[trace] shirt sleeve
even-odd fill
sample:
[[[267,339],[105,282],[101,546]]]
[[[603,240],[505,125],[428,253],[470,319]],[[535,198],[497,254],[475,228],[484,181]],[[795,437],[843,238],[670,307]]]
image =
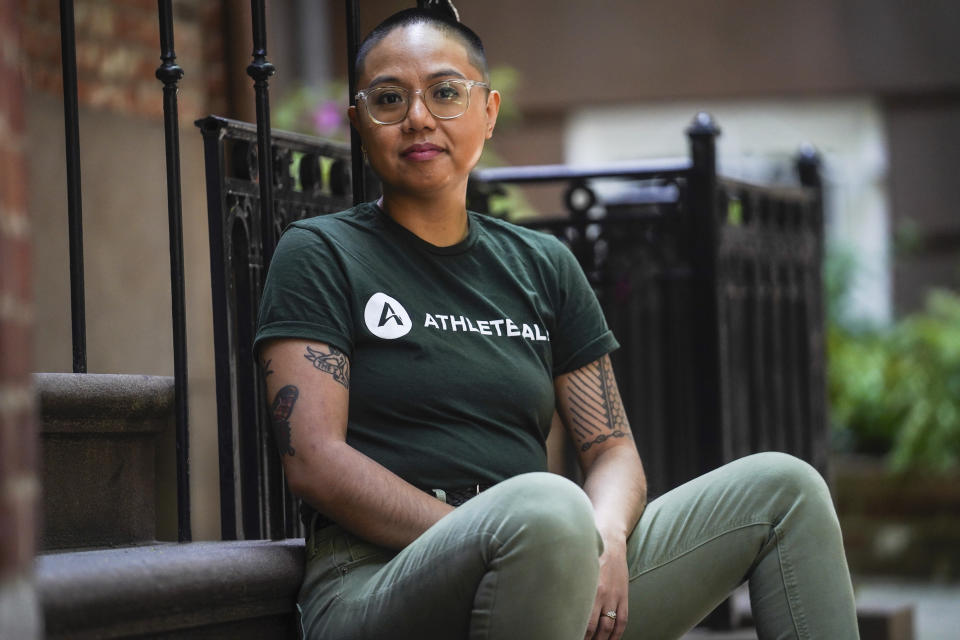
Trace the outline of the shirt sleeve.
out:
[[[582,367],[617,349],[619,344],[609,329],[596,295],[577,260],[566,246],[555,240],[554,257],[557,275],[556,308],[556,327],[551,339],[554,367],[553,373],[555,377]]]
[[[259,310],[257,331],[254,343],[255,350],[266,340],[277,338],[299,338],[327,343],[335,347],[351,358],[353,349],[353,325],[347,278],[329,240],[314,231],[290,226],[280,239],[269,268]]]

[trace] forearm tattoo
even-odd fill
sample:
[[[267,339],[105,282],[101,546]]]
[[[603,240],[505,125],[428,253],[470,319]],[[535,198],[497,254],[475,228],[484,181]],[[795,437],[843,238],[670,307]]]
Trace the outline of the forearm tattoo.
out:
[[[334,347],[328,346],[329,352],[307,346],[304,357],[310,361],[316,369],[323,371],[332,375],[334,380],[342,384],[345,388],[349,389],[349,361],[343,353]]]
[[[629,428],[621,399],[617,390],[612,367],[608,358],[605,357],[571,374],[565,387],[566,398],[560,400],[566,405],[571,433],[576,444],[584,453],[595,444],[602,443],[610,438],[622,438],[630,435]]]
[[[271,420],[275,438],[280,454],[294,456],[295,452],[291,442],[291,429],[289,420],[299,395],[298,387],[292,385],[288,385],[281,388],[276,395],[271,408]]]

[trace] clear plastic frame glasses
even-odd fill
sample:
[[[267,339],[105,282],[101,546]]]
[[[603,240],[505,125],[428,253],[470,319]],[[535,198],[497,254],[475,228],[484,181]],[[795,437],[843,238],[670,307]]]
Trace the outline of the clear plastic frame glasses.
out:
[[[412,91],[398,86],[385,86],[359,91],[356,95],[356,101],[362,100],[371,119],[379,125],[389,125],[398,123],[406,118],[411,102],[411,93],[420,94],[428,111],[437,119],[454,119],[464,114],[469,107],[471,90],[475,85],[489,89],[489,83],[471,80],[454,79],[441,81],[422,89]]]

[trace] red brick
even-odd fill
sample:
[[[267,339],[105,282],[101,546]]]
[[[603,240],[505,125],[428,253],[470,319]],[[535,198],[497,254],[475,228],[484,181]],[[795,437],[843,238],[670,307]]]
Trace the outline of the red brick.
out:
[[[137,81],[138,71],[150,56],[145,55],[137,49],[125,44],[108,48],[101,49],[102,55],[98,61],[98,65],[95,71],[98,78],[106,82],[123,84]]]
[[[0,387],[0,481],[12,475],[15,462],[15,446],[14,439],[18,431],[20,417],[19,412],[15,411],[13,407],[8,407],[3,394],[6,387]]]
[[[122,4],[129,10],[137,10],[143,13],[150,14],[156,16],[157,14],[157,4],[156,0],[122,0]],[[176,15],[176,6],[174,9]]]
[[[104,46],[100,43],[87,40],[78,40],[76,46],[76,60],[78,76],[89,77],[95,77],[99,71],[104,54]]]
[[[42,68],[32,71],[27,77],[27,84],[32,88],[58,97],[62,95],[62,79],[59,70],[54,70]]]
[[[153,83],[158,93],[161,86],[153,76],[160,65],[159,26],[156,1],[152,0],[78,0],[75,8],[79,86],[78,94],[80,105],[156,118],[161,116],[160,97],[148,99],[141,87],[145,83]],[[194,87],[197,94],[185,99],[186,113],[191,117],[201,114],[211,92],[224,92],[222,83],[204,81],[214,72],[206,67],[206,60],[221,62],[223,44],[219,20],[222,12],[217,3],[183,2],[174,7],[174,26],[177,61],[189,73],[202,79]],[[26,22],[28,82],[33,89],[58,95],[62,94],[59,50],[59,15],[57,10],[30,8],[24,12]],[[223,75],[222,65],[217,74]]]
[[[16,209],[22,211],[25,207],[27,202],[26,187],[26,176],[24,162],[23,150],[19,149],[0,146],[0,167],[4,167],[0,174],[0,200],[5,208]],[[22,142],[23,123],[22,116],[19,122],[15,120],[6,122],[15,140]]]
[[[21,380],[24,373],[30,371],[32,367],[32,328],[15,323],[3,321],[0,325],[0,352],[3,356],[0,360],[0,385],[7,385]]]
[[[115,33],[115,20],[116,10],[106,3],[75,2],[74,14],[76,32],[87,37],[112,38]]]
[[[141,81],[146,78],[157,84],[157,86],[163,86],[156,78],[155,73],[157,68],[162,64],[158,54],[156,57],[142,57],[137,64],[136,77]]]
[[[24,4],[28,7],[31,14],[39,21],[51,23],[57,25],[59,24],[59,8],[58,3],[52,2],[37,2],[34,0],[24,0]]]
[[[3,252],[0,256],[0,293],[9,296],[22,305],[27,305],[32,297],[30,237],[13,238],[9,237],[0,237],[0,248]]]
[[[20,74],[11,69],[0,68],[0,112],[5,120],[12,120],[17,119],[22,121],[22,94],[20,78]],[[15,127],[19,129],[23,127]]]
[[[28,314],[18,314],[31,299],[32,293],[28,285],[30,269],[29,234],[11,233],[10,216],[23,215],[26,205],[23,150],[19,149],[24,131],[22,77],[19,61],[25,53],[19,38],[21,17],[13,3],[3,3],[0,7],[0,40],[3,44],[5,57],[0,58],[0,75],[6,76],[0,82],[0,120],[4,128],[4,144],[0,145],[0,165],[3,169],[0,181],[0,230],[0,295],[4,296],[5,311],[0,317],[0,448],[0,578],[29,566],[33,557],[37,509],[36,480],[36,431],[32,421],[32,398],[29,385],[29,373],[32,367],[32,328]]]
[[[153,4],[154,11],[152,15],[146,15],[141,12],[135,12],[128,10],[120,10],[116,11],[115,33],[116,37],[121,38],[127,41],[134,42],[154,48],[159,52],[159,20],[156,10],[156,3]],[[176,23],[175,25],[175,39],[176,37]]]
[[[0,478],[8,478],[18,475],[29,474],[36,466],[38,445],[33,418],[33,404],[25,404],[16,398],[23,396],[29,397],[31,393],[26,376],[19,381],[2,386],[2,393],[8,405],[12,399],[17,402],[17,406],[0,406]]]

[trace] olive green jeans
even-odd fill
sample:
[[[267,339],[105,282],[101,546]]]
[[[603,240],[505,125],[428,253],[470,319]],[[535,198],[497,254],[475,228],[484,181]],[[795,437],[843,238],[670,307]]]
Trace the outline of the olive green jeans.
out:
[[[504,481],[457,508],[399,553],[370,545],[334,525],[323,528],[307,540],[307,571],[299,597],[305,638],[321,640],[377,639],[487,639],[582,640],[595,597],[601,542],[594,523],[591,505],[581,489],[561,476],[532,472]],[[845,639],[858,637],[854,600],[836,515],[825,483],[814,469],[798,459],[779,453],[762,453],[735,461],[678,487],[649,504],[628,541],[630,589],[629,618],[624,638],[676,639],[697,623],[740,584],[747,580],[759,638]]]

